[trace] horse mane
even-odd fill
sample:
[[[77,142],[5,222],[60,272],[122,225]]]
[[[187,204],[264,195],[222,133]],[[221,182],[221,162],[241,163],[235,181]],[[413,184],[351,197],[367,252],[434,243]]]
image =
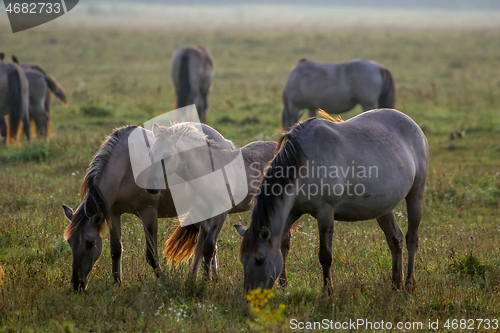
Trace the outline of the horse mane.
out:
[[[287,172],[282,172],[288,168],[293,168],[297,171],[300,166],[304,165],[304,154],[297,140],[299,133],[310,124],[310,122],[317,118],[311,118],[303,122],[295,125],[287,132],[281,136],[275,151],[275,155],[265,173],[259,187],[259,192],[253,199],[254,208],[252,214],[252,222],[248,229],[245,233],[241,249],[246,248],[252,248],[259,236],[260,231],[265,226],[269,228],[270,218],[274,213],[276,209],[276,199],[279,197],[272,194],[273,186],[277,185],[282,189],[287,185],[294,182],[296,177]]]
[[[183,132],[182,136],[183,136],[197,140],[205,140],[211,148],[221,149],[226,150],[219,143],[210,138],[203,132],[199,130],[194,126],[189,124],[183,123],[175,123],[168,127],[160,125],[158,135],[155,136],[155,140],[160,140],[163,138]],[[236,149],[236,147],[232,141],[225,139],[228,144],[232,149]]]
[[[102,174],[106,167],[110,157],[114,149],[121,138],[124,134],[137,127],[133,125],[129,125],[114,130],[105,140],[91,162],[87,170],[81,190],[82,201],[76,210],[70,223],[66,229],[64,235],[66,239],[70,238],[74,233],[81,230],[85,224],[86,220],[93,218],[100,233],[102,231],[105,221],[109,221],[109,216],[106,207],[106,202],[104,197],[98,186],[99,181]]]
[[[300,63],[307,61],[309,60],[305,57],[304,57],[300,59],[299,62]]]

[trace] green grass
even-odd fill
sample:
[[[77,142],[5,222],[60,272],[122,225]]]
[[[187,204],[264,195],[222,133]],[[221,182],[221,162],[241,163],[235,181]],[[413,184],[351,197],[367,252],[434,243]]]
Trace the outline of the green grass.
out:
[[[289,72],[303,56],[322,63],[358,58],[373,59],[392,69],[397,91],[397,108],[410,116],[422,127],[428,138],[431,153],[416,267],[417,289],[413,294],[394,291],[390,283],[391,257],[384,236],[375,221],[336,224],[334,240],[334,295],[330,298],[323,295],[316,222],[308,216],[302,217],[293,238],[288,262],[289,286],[286,290],[276,289],[276,297],[270,301],[272,310],[284,303],[286,320],[313,321],[325,318],[337,320],[364,318],[374,321],[421,321],[469,318],[498,318],[500,314],[500,227],[498,211],[500,207],[500,69],[500,40],[498,31],[457,32],[340,30],[325,32],[291,32],[279,31],[179,33],[106,29],[50,32],[28,31],[16,34],[0,34],[1,51],[15,54],[24,62],[40,65],[64,86],[68,95],[69,107],[65,108],[56,102],[51,112],[51,138],[49,142],[23,142],[20,147],[0,147],[0,262],[6,273],[0,288],[0,330],[10,332],[36,332],[233,331],[246,330],[249,311],[242,288],[243,270],[238,258],[240,239],[231,226],[236,223],[250,224],[250,213],[231,215],[222,231],[218,243],[221,263],[225,264],[217,282],[186,283],[187,263],[173,270],[164,263],[165,275],[157,280],[144,258],[145,241],[142,228],[134,216],[123,216],[123,283],[119,287],[112,284],[109,241],[105,240],[103,254],[90,275],[88,290],[79,295],[70,291],[71,251],[62,236],[66,224],[61,205],[66,204],[74,208],[79,204],[78,194],[86,168],[105,137],[113,128],[127,124],[139,124],[176,107],[170,75],[170,57],[175,48],[200,43],[211,49],[216,63],[216,73],[207,116],[207,123],[240,146],[255,140],[277,140],[280,132],[281,93]],[[160,248],[176,226],[174,219],[164,219],[159,222]],[[407,227],[404,203],[396,208],[398,221],[404,232]],[[450,133],[464,128],[468,131],[463,139],[449,140]],[[358,108],[341,116],[346,119],[360,113]]]

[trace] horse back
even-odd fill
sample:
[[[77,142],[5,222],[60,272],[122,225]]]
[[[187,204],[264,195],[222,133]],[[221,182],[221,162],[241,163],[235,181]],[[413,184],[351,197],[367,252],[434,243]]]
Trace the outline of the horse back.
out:
[[[323,200],[334,206],[340,220],[351,221],[373,218],[389,212],[406,196],[415,185],[425,179],[427,170],[428,146],[424,134],[413,120],[399,111],[388,109],[382,109],[363,113],[345,122],[337,123],[322,119],[313,118],[295,137],[308,162],[307,168],[319,173],[319,166],[326,166],[327,178],[317,176],[302,178],[303,184],[315,184],[319,189],[324,184],[320,182],[329,182],[331,188],[335,188],[337,184],[344,189],[349,188],[345,184],[359,185],[359,189],[363,189],[362,195],[325,195]],[[304,205],[318,205],[322,201],[312,202],[306,198],[300,198]]]
[[[284,92],[284,96],[291,99],[294,104],[300,107],[313,109],[320,108],[324,109],[330,113],[339,113],[347,111],[351,109],[358,103],[365,100],[376,101],[382,88],[383,80],[380,66],[370,61],[360,60],[340,63],[326,64],[320,64],[305,60],[300,62],[290,74]]]

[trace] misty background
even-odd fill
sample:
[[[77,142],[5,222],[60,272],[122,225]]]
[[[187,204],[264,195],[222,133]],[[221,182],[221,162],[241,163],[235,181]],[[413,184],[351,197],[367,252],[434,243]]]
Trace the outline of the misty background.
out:
[[[201,5],[208,6],[227,5],[250,5],[254,4],[273,5],[286,5],[331,6],[365,7],[369,8],[404,9],[451,10],[479,10],[483,11],[500,10],[500,0],[410,0],[316,0],[310,0],[306,2],[299,0],[215,0],[166,0],[113,0],[110,2],[116,2],[143,3],[171,5]],[[85,0],[95,2],[103,2],[100,0]]]
[[[275,30],[302,31],[306,30],[327,31],[342,29],[415,30],[446,30],[451,31],[472,30],[500,30],[500,0],[376,0],[311,0],[307,2],[296,0],[170,0],[86,0],[80,2],[73,10],[55,20],[36,28],[38,30],[48,30],[68,27],[136,29],[148,29],[170,31],[202,30],[207,31]],[[11,32],[4,6],[0,5],[0,33]]]

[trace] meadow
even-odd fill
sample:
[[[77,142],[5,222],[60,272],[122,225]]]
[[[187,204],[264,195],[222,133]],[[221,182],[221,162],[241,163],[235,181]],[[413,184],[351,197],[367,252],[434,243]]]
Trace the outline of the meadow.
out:
[[[447,319],[491,319],[500,317],[500,99],[500,31],[494,30],[335,29],[328,31],[265,30],[239,31],[196,31],[140,30],[115,28],[83,29],[71,28],[54,30],[30,30],[15,35],[0,33],[0,51],[16,54],[22,63],[38,64],[57,79],[67,92],[69,107],[53,102],[50,141],[23,141],[19,147],[0,147],[0,262],[6,274],[0,285],[0,331],[11,332],[230,332],[262,329],[250,311],[243,289],[243,272],[239,257],[240,239],[232,225],[239,223],[249,226],[250,212],[229,216],[219,238],[220,279],[210,282],[187,283],[188,262],[174,268],[161,261],[165,275],[157,279],[144,258],[145,241],[142,226],[134,216],[123,216],[123,281],[120,286],[112,284],[109,240],[104,240],[103,253],[90,275],[87,290],[79,295],[70,290],[71,250],[62,235],[67,222],[60,205],[79,206],[79,191],[86,168],[106,136],[115,128],[128,124],[141,125],[144,121],[175,108],[175,98],[170,76],[170,56],[175,49],[194,44],[206,45],[214,55],[216,71],[206,122],[240,146],[255,140],[277,140],[280,135],[281,93],[288,74],[302,56],[318,62],[333,62],[357,58],[372,59],[391,69],[396,87],[396,108],[413,118],[425,132],[431,149],[416,267],[417,289],[412,295],[391,287],[391,256],[383,233],[374,220],[351,223],[335,223],[333,296],[323,294],[316,221],[303,215],[292,238],[288,265],[289,286],[285,289],[276,288],[268,306],[273,310],[285,305],[280,323],[265,328],[270,331],[286,330],[292,318],[302,321],[365,319],[398,322],[440,320],[440,331],[449,331],[442,326]],[[178,224],[174,218],[159,221],[159,250]],[[396,209],[397,221],[404,232],[407,227],[405,205],[401,203]],[[450,140],[450,132],[466,129],[465,138]],[[341,116],[346,120],[362,112],[359,107]]]

